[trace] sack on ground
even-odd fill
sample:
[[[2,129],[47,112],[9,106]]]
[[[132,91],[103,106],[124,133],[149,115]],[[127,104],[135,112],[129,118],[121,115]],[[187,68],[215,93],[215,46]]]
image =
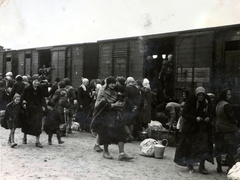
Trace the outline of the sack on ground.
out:
[[[229,171],[227,175],[228,180],[240,180],[240,162],[237,162]]]
[[[157,143],[158,145],[158,141],[154,140],[156,139],[149,138],[144,140],[143,140],[140,145],[139,150],[139,154],[145,156],[150,156],[148,157],[154,156],[154,147]]]

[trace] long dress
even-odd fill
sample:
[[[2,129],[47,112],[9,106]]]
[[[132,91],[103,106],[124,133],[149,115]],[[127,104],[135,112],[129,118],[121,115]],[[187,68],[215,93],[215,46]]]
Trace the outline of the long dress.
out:
[[[210,121],[211,121],[212,117],[211,100],[207,99],[201,102],[197,101],[197,97],[193,94],[187,101],[183,109],[182,115],[186,120],[183,126],[182,132],[181,139],[176,149],[174,161],[176,164],[185,166],[186,165],[192,165],[203,160],[207,160],[213,164],[213,148],[212,127],[211,122],[198,122],[196,121],[196,117],[202,117],[203,119],[206,117],[210,117]]]
[[[23,118],[22,127],[22,132],[26,134],[37,136],[38,136],[41,134],[42,122],[43,113],[42,112],[42,107],[46,107],[46,104],[42,88],[39,85],[36,90],[33,87],[33,85],[29,85],[29,86],[25,88],[23,93],[21,97],[22,97],[22,99],[26,101],[27,104],[26,105],[25,118]]]

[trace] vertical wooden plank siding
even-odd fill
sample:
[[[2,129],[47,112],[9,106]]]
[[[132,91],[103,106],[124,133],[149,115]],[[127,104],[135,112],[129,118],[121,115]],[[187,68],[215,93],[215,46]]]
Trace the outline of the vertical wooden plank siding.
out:
[[[25,65],[24,61],[25,55],[25,51],[19,51],[18,54],[18,59],[19,63],[18,68],[18,72],[20,75],[24,75],[25,74],[24,69]]]
[[[112,75],[112,68],[113,66],[112,57],[113,43],[111,42],[106,42],[104,43],[100,43],[99,46],[99,78],[101,79],[105,79],[107,77]]]
[[[31,58],[26,58],[25,61],[25,73],[23,74],[29,74],[30,76],[31,72]]]
[[[71,67],[72,71],[72,85],[76,90],[81,84],[81,79],[83,75],[83,46],[79,45],[80,46],[73,46],[72,49],[72,69]]]
[[[39,66],[38,51],[37,50],[33,50],[32,53],[32,66],[31,64],[32,68],[31,71],[31,75],[38,74]]]
[[[177,74],[178,74],[177,78],[178,86],[187,87],[191,87],[192,91],[199,85],[205,86],[208,90],[210,87],[211,71],[212,65],[213,59],[212,61],[213,47],[213,32],[204,32],[206,33],[194,34],[189,34],[179,35],[176,49],[177,57]]]
[[[18,56],[17,51],[13,51],[12,54],[12,70],[13,76],[14,78],[17,74],[18,76]]]
[[[8,52],[7,54],[6,52],[6,72],[5,70],[6,73],[12,71],[12,53]]]
[[[58,60],[58,77],[61,79],[65,78],[65,51],[59,51],[58,54],[59,59]]]
[[[52,67],[51,74],[52,84],[53,82],[53,80],[57,77],[59,77],[58,66],[58,51],[52,51],[51,61],[52,59],[51,63]]]
[[[60,78],[60,80],[61,80],[66,77],[65,74],[66,58],[66,47],[64,46],[62,47],[55,47],[51,49],[52,54],[51,55],[51,64],[52,68],[51,73],[51,81],[53,82],[56,77]]]
[[[68,47],[66,51],[66,76],[71,80],[72,80],[71,67],[71,61],[72,63],[71,58],[72,58],[71,55],[71,47]]]
[[[128,53],[129,55],[128,48],[128,42],[126,41],[118,41],[114,43],[113,56],[113,72],[115,77],[120,76],[122,76],[126,78],[128,73],[127,74],[128,64]]]
[[[0,74],[1,72],[3,77],[5,74],[3,67],[4,67],[4,52],[0,52]]]

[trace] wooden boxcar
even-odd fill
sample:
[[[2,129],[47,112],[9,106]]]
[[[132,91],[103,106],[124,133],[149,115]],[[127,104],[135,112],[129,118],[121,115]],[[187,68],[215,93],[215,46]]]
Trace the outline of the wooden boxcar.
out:
[[[18,74],[28,74],[32,75],[38,72],[39,68],[47,67],[51,67],[51,81],[53,82],[56,77],[63,78],[68,77],[72,82],[73,87],[76,88],[80,85],[82,76],[91,80],[97,78],[103,79],[109,76],[122,76],[126,77],[131,76],[138,80],[142,80],[144,77],[143,68],[144,62],[147,56],[153,56],[155,64],[156,74],[160,72],[163,61],[168,54],[172,53],[174,58],[174,88],[176,97],[180,96],[181,89],[189,89],[192,93],[198,85],[204,86],[208,92],[216,93],[219,88],[225,86],[231,87],[235,94],[239,96],[240,86],[240,24],[176,32],[175,32],[117,39],[104,40],[92,43],[76,44],[17,50],[13,50],[7,51],[0,47],[0,72],[4,75],[7,71],[12,71],[15,77]]]

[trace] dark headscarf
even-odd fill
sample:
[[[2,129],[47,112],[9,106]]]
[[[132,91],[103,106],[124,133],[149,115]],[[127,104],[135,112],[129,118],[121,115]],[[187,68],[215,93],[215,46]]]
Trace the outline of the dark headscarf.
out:
[[[116,83],[116,80],[113,76],[109,76],[108,78],[107,76],[106,83],[107,86],[112,83]]]

